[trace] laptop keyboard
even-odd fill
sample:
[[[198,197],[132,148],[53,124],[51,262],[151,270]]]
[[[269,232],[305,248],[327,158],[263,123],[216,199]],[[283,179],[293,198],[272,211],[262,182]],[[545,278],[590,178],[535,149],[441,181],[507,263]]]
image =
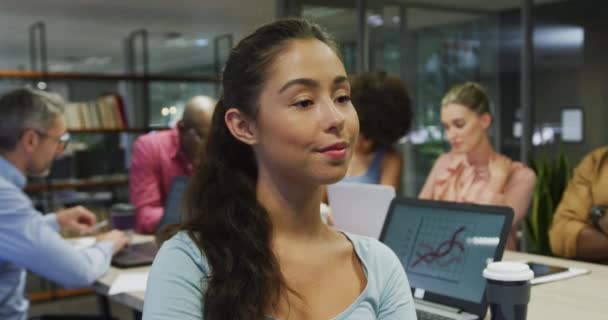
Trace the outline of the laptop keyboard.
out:
[[[453,320],[453,318],[451,318],[443,316],[428,312],[417,309],[416,308],[416,313],[418,320]]]
[[[134,252],[148,256],[155,256],[156,252],[158,251],[158,247],[154,241],[149,241],[147,242],[139,243],[130,245],[130,249],[129,247],[126,248],[126,251],[129,251]],[[122,250],[125,251],[125,250],[125,249]]]

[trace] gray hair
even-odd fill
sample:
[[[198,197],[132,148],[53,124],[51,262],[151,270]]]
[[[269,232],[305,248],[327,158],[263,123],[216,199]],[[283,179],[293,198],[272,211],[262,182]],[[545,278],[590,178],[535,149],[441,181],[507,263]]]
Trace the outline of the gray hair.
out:
[[[0,150],[9,151],[14,149],[24,130],[29,129],[45,132],[52,128],[56,117],[62,115],[65,107],[65,102],[59,95],[55,94],[27,88],[13,90],[0,97],[0,113],[1,117],[0,124]]]

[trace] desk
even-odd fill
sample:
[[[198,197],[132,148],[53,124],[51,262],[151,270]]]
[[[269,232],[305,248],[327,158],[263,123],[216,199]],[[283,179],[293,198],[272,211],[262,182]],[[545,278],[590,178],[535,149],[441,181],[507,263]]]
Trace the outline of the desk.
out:
[[[606,319],[606,308],[603,304],[608,304],[608,266],[522,253],[506,251],[502,260],[539,262],[564,267],[577,267],[587,269],[592,273],[577,277],[533,286],[531,292],[531,300],[528,307],[528,319],[534,320],[539,319],[564,320],[578,319],[582,320],[601,319]],[[119,269],[112,267],[108,273],[97,281],[94,287],[97,293],[106,296],[112,282],[120,273],[139,272],[146,272],[150,267],[145,267],[126,269]],[[144,292],[134,292],[115,295],[109,298],[138,311],[143,311]],[[153,240],[153,236],[137,236],[133,242]],[[486,319],[490,319],[489,312]]]
[[[531,292],[531,298],[528,308],[528,319],[549,319],[553,320],[570,319],[590,320],[595,319],[606,319],[606,304],[608,304],[608,266],[601,265],[529,254],[506,251],[503,260],[540,262],[547,264],[565,267],[575,267],[587,269],[592,273],[572,278],[533,286]],[[487,319],[490,319],[489,312]]]
[[[110,267],[109,271],[103,276],[97,280],[93,286],[94,290],[101,296],[108,297],[109,289],[114,280],[119,274],[135,273],[148,272],[151,266],[144,266],[135,268],[121,269],[113,267]],[[109,298],[134,310],[142,312],[143,310],[144,292],[133,292],[129,293],[123,293],[111,296]],[[139,243],[149,241],[154,241],[154,236],[142,235],[136,235],[133,236],[132,243]]]

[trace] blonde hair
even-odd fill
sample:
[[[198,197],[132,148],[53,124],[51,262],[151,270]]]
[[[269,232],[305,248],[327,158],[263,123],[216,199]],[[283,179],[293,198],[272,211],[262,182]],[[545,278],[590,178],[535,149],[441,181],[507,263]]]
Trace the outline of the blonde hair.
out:
[[[465,82],[465,83],[452,87],[444,97],[441,102],[441,106],[444,107],[449,104],[459,104],[465,106],[472,111],[480,115],[487,113],[491,115],[489,99],[485,89],[480,85],[474,82]]]

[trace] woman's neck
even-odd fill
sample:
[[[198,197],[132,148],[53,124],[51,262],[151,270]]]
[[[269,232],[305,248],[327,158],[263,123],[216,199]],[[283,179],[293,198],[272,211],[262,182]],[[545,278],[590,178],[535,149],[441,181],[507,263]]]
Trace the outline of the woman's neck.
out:
[[[282,180],[275,175],[266,174],[261,171],[258,176],[257,188],[257,196],[258,200],[268,212],[273,228],[273,238],[288,241],[297,241],[310,240],[314,238],[318,238],[327,228],[320,218],[320,205],[322,194],[322,190],[320,186],[312,187],[307,187],[300,184],[289,181]]]
[[[467,154],[467,160],[470,165],[478,167],[479,166],[484,166],[488,165],[489,159],[495,152],[491,144],[487,135],[482,138],[480,142],[470,150]]]

